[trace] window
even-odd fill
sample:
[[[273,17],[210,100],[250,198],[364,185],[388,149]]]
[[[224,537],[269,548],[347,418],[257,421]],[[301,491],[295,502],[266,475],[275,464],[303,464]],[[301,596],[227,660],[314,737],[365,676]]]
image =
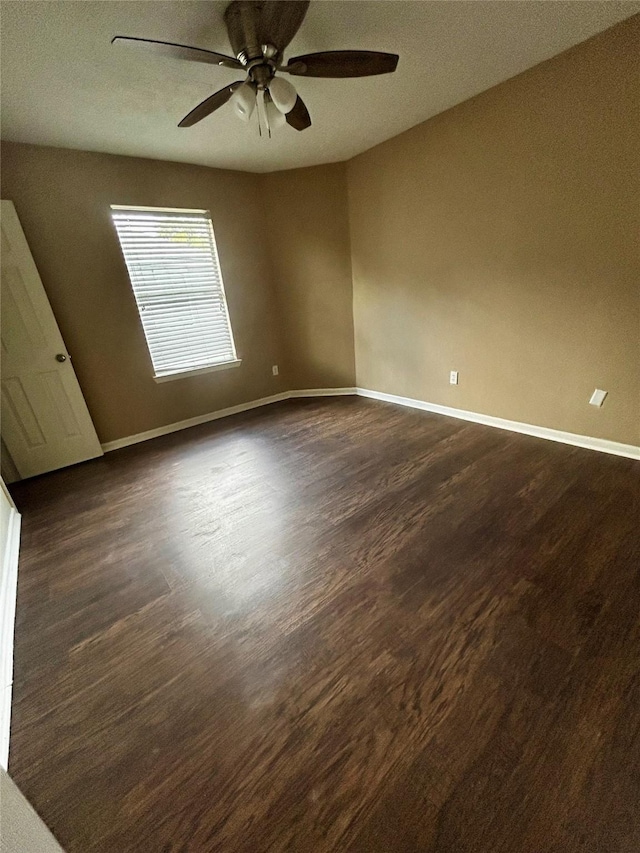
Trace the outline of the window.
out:
[[[211,220],[207,211],[112,206],[112,214],[137,304],[157,382],[185,375],[238,365]]]

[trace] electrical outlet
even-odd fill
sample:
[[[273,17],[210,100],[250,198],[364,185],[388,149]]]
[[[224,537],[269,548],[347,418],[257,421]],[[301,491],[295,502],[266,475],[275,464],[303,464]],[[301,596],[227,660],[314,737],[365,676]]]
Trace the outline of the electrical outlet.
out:
[[[597,407],[602,407],[603,404],[608,392],[604,390],[599,389],[595,389],[589,401],[590,404]]]
[[[450,371],[450,376],[449,383],[453,385],[457,385],[458,383],[458,371]]]
[[[278,365],[273,365],[272,368],[272,372],[273,376],[278,376],[279,374],[279,370]]]

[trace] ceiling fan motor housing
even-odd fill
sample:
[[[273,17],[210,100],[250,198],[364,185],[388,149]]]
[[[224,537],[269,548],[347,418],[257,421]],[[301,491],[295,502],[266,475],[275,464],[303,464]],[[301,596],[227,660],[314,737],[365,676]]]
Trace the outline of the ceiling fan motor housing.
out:
[[[247,66],[254,60],[264,60],[264,55],[262,47],[264,42],[260,30],[260,23],[264,3],[251,0],[234,0],[226,8],[224,16],[229,38],[234,54],[243,65]]]
[[[282,50],[272,43],[269,23],[273,24],[273,17],[267,4],[266,13],[264,0],[234,0],[225,9],[225,22],[232,48],[237,58],[246,69],[251,81],[260,89],[266,89],[274,76],[282,57]]]

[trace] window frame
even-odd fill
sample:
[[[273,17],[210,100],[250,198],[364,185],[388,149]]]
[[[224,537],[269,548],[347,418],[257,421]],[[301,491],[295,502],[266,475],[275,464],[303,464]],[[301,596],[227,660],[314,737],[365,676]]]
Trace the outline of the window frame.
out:
[[[242,359],[238,357],[234,334],[230,316],[226,292],[211,213],[208,209],[199,209],[164,207],[136,206],[132,205],[110,204],[111,220],[125,265],[136,307],[152,369],[152,378],[157,384],[238,367],[242,364]],[[218,270],[220,287],[226,322],[228,327],[233,358],[224,361],[187,369],[157,374],[153,360],[153,356],[142,318],[142,306],[138,298],[125,252],[120,237],[113,214],[127,211],[132,212],[168,214],[180,214],[200,216],[208,220],[211,243],[213,248],[212,259]]]

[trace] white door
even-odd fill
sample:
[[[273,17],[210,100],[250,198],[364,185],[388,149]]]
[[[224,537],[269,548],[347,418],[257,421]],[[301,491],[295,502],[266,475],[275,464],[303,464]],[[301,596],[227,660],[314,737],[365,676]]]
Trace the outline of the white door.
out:
[[[1,256],[1,383],[2,389],[1,434],[21,477],[28,477],[102,455],[102,450],[62,338],[13,204],[3,200],[0,204]]]

